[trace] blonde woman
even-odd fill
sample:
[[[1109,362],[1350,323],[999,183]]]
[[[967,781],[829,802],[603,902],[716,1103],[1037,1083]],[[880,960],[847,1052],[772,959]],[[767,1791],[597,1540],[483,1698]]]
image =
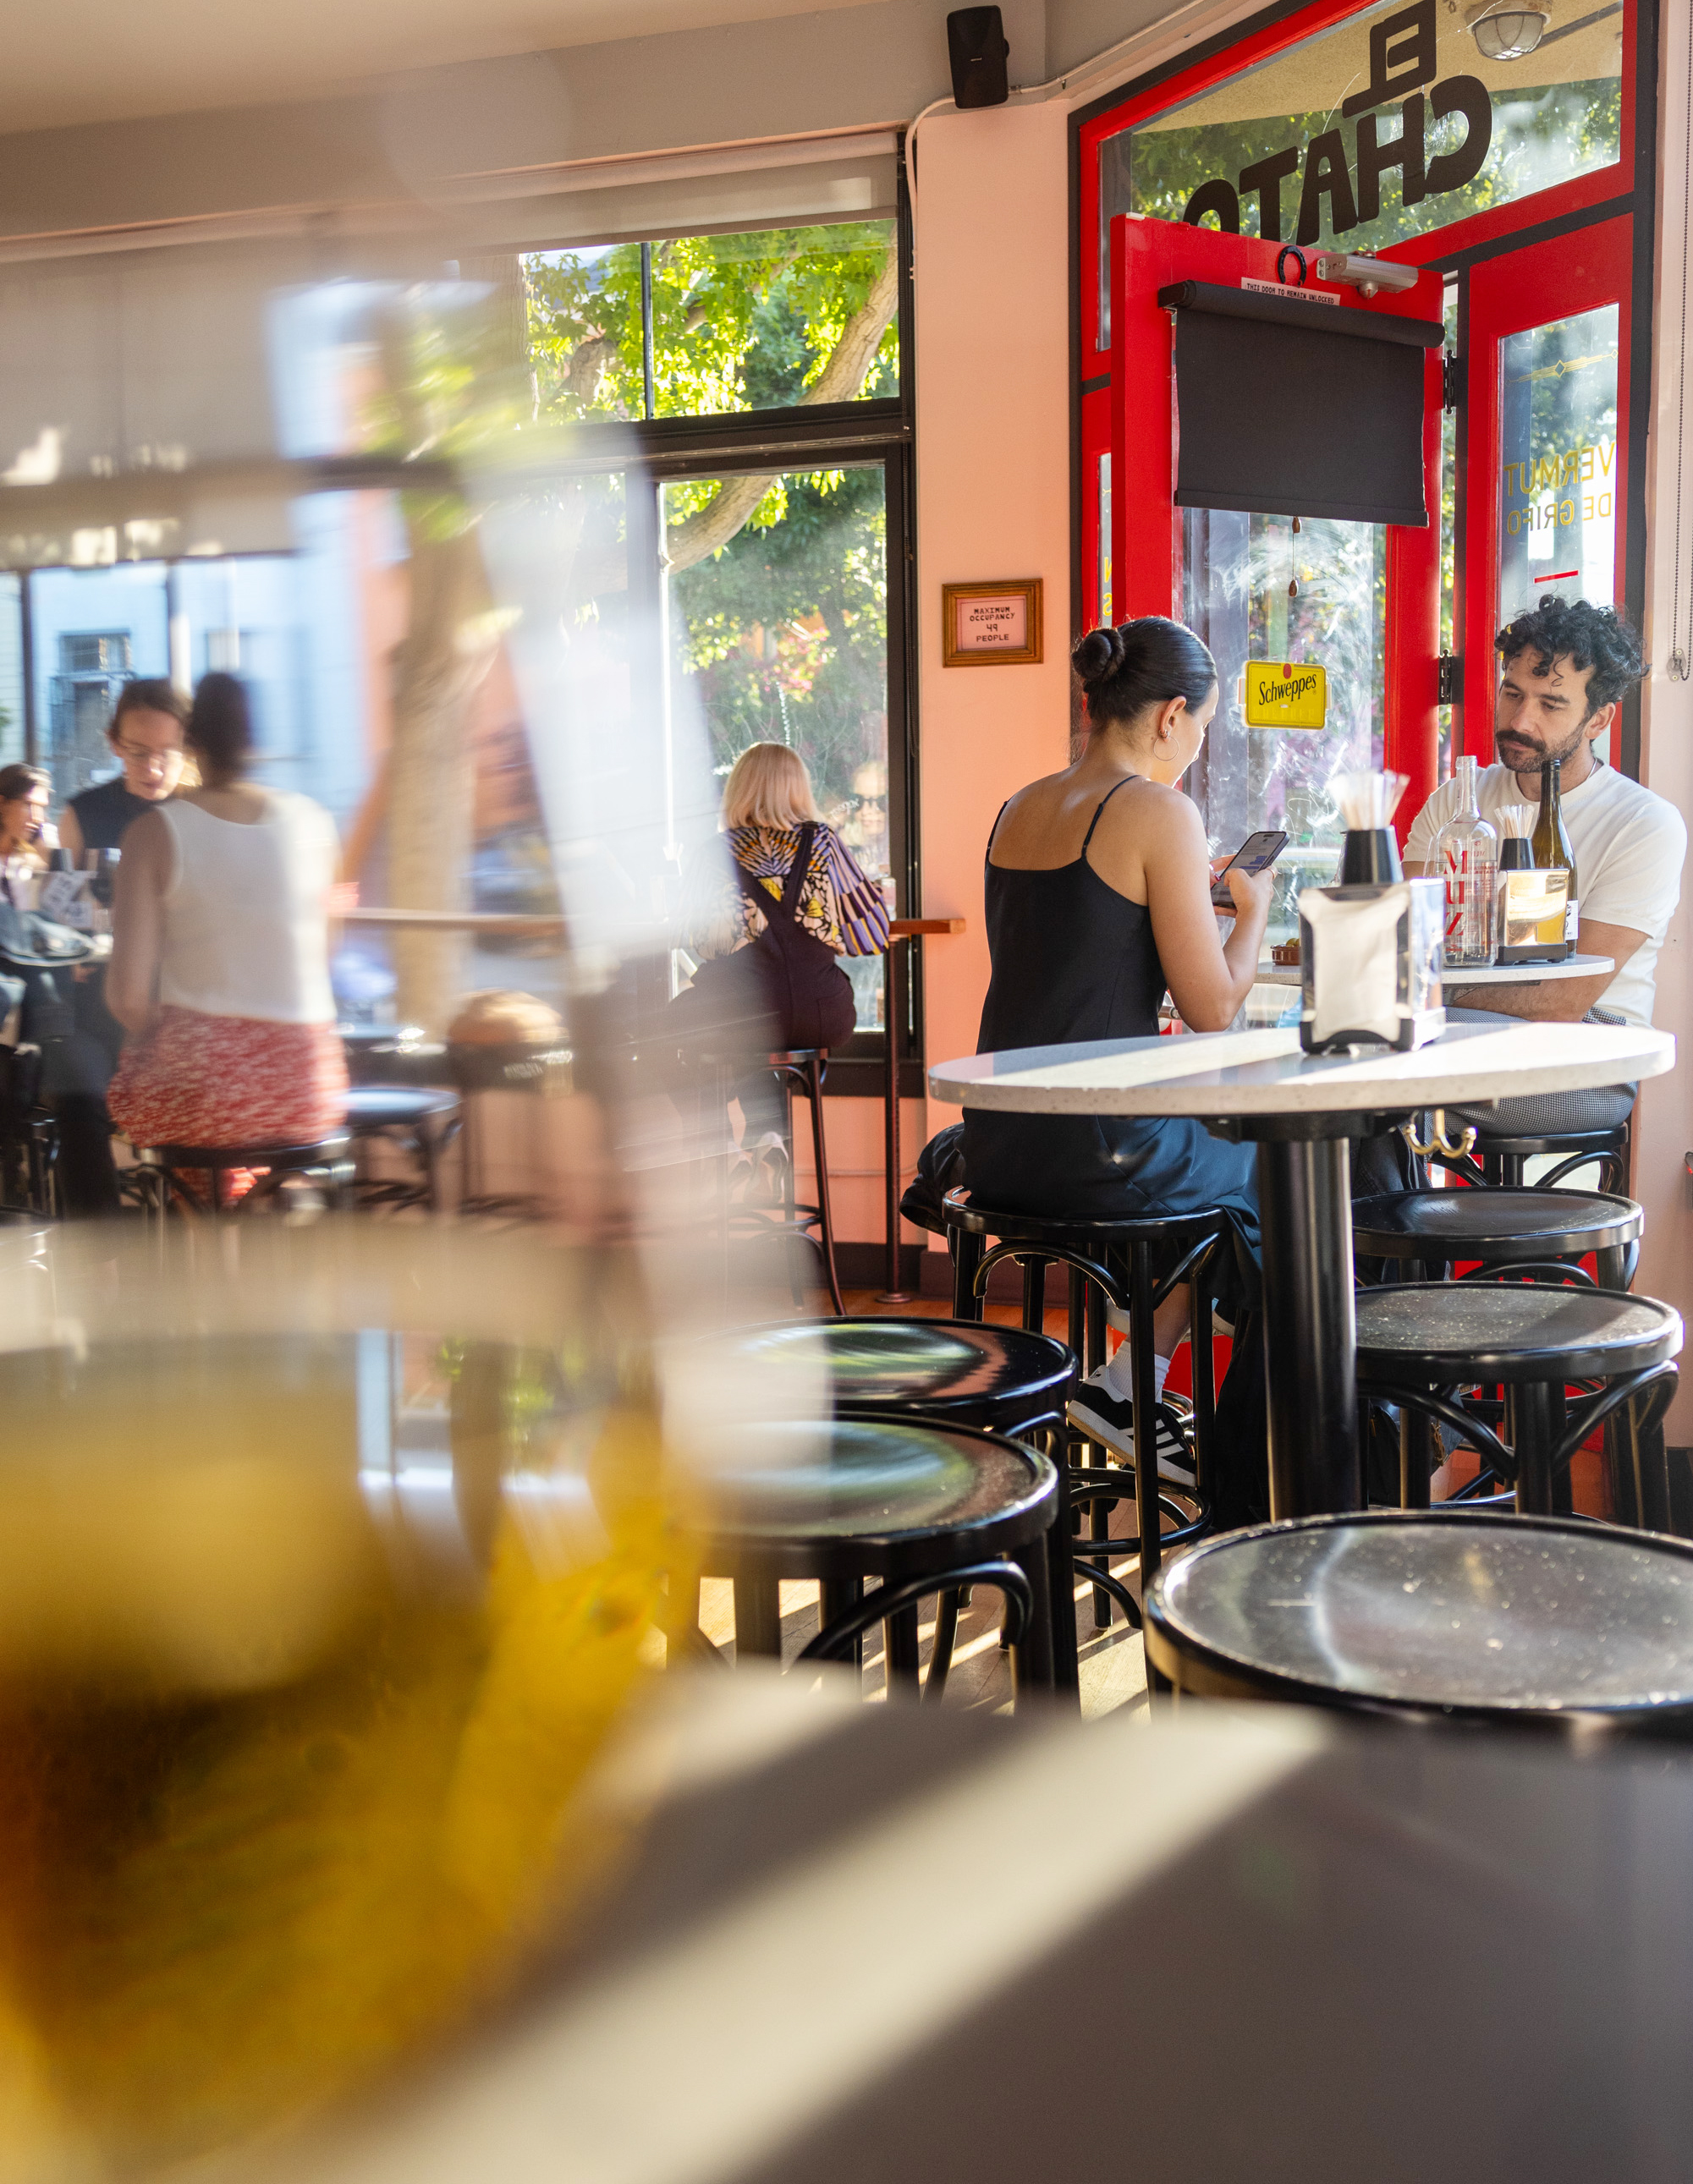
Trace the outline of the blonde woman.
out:
[[[673,1006],[687,1019],[745,1020],[749,971],[769,1027],[769,1046],[837,1048],[851,1035],[855,1022],[854,997],[839,958],[880,955],[888,944],[890,917],[880,892],[817,810],[808,773],[798,754],[784,745],[760,742],[740,754],[725,783],[722,818],[730,870],[718,869],[695,894],[684,917],[684,944],[701,966],[690,989]]]
[[[698,964],[691,985],[670,1004],[667,1029],[686,1056],[718,1041],[745,1054],[791,1048],[836,1049],[853,1033],[856,1012],[852,987],[839,964],[842,956],[870,956],[886,951],[890,919],[881,893],[817,810],[808,773],[797,754],[784,745],[760,742],[740,754],[725,785],[721,817],[729,860],[701,860],[684,911],[684,943]],[[743,1114],[743,1150],[758,1160],[781,1156],[780,1105],[768,1069],[746,1072],[734,1088]]]

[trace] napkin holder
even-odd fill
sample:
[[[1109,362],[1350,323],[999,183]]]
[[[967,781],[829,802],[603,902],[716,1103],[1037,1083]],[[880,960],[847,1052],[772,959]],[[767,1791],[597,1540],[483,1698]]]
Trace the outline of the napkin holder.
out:
[[[1299,897],[1302,981],[1301,1046],[1308,1054],[1332,1053],[1372,1044],[1405,1052],[1437,1039],[1446,1028],[1442,983],[1445,885],[1437,878],[1383,883],[1305,889]]]
[[[1497,961],[1501,964],[1562,961],[1574,951],[1573,938],[1568,936],[1567,872],[1559,869],[1531,868],[1500,871],[1499,878]]]

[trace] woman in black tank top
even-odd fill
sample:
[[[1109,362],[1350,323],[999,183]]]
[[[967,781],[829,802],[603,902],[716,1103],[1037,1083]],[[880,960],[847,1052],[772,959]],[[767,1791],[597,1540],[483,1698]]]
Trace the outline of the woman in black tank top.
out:
[[[1209,855],[1197,809],[1174,786],[1197,752],[1216,701],[1215,670],[1206,648],[1179,624],[1150,617],[1085,638],[1076,649],[1092,731],[1085,753],[1068,771],[1024,790],[1002,811],[989,843],[984,889],[992,973],[981,1022],[978,1051],[1154,1035],[1166,989],[1192,1028],[1221,1029],[1232,1019],[1252,982],[1268,910],[1269,878],[1231,877],[1238,905],[1233,933],[1221,941],[1210,905]],[[1213,1139],[1187,1119],[1029,1116],[967,1109],[963,1124],[964,1164],[969,1188],[992,1206],[1034,1214],[1119,1217],[1221,1208],[1231,1217],[1249,1266],[1256,1260],[1258,1228],[1253,1149]],[[1171,963],[1159,955],[1161,929]]]

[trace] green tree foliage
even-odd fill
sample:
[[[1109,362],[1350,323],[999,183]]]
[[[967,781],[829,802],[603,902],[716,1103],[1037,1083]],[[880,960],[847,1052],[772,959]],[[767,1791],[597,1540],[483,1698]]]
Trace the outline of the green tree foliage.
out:
[[[885,833],[886,593],[886,509],[880,466],[785,480],[786,515],[778,525],[743,530],[725,549],[673,578],[674,623],[684,666],[694,675],[710,729],[717,770],[725,773],[737,754],[756,740],[789,744],[804,755],[824,816],[874,855],[877,835]]]
[[[1383,176],[1380,218],[1334,235],[1330,199],[1323,197],[1320,246],[1371,251],[1523,197],[1553,182],[1618,159],[1620,142],[1620,80],[1599,80],[1537,87],[1494,98],[1492,139],[1486,163],[1473,181],[1407,209],[1401,201],[1397,169]],[[1136,131],[1130,151],[1131,200],[1122,209],[1179,220],[1193,191],[1212,176],[1234,181],[1243,168],[1291,145],[1303,146],[1325,130],[1340,126],[1350,159],[1354,131],[1334,113],[1309,114]],[[1452,115],[1428,124],[1426,156],[1454,148],[1463,135],[1463,122]],[[1282,183],[1282,241],[1294,236],[1301,178],[1295,174]],[[1249,191],[1241,203],[1241,232],[1258,234],[1258,194]],[[1394,109],[1383,109],[1377,122],[1383,139],[1401,125]]]
[[[672,626],[679,669],[695,678],[720,774],[753,741],[779,741],[800,750],[811,771],[820,806],[872,867],[886,862],[886,551],[885,499],[880,465],[773,476],[721,544],[672,567]],[[894,231],[886,222],[669,240],[651,246],[655,411],[662,416],[787,407],[821,387],[851,328],[886,287]],[[528,326],[539,419],[641,418],[645,409],[640,248],[623,244],[600,251],[556,254],[525,261]],[[708,477],[666,487],[666,539],[722,497],[722,481]],[[891,396],[898,392],[897,327],[891,323],[876,337],[856,393]]]

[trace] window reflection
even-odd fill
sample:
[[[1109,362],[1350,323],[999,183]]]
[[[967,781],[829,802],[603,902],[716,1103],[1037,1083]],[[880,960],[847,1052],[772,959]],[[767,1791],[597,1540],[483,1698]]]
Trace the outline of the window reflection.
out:
[[[1552,593],[1604,605],[1614,604],[1617,508],[1622,488],[1617,465],[1618,306],[1612,304],[1507,337],[1500,344],[1501,493],[1498,602],[1503,620]]]
[[[1226,856],[1258,828],[1285,827],[1290,841],[1280,863],[1269,938],[1279,941],[1296,931],[1299,890],[1331,879],[1338,866],[1342,829],[1327,784],[1337,772],[1383,764],[1386,536],[1383,527],[1305,518],[1297,532],[1288,518],[1215,510],[1183,510],[1182,617],[1209,645],[1217,662],[1221,693],[1215,716],[1187,785],[1202,811],[1213,851]],[[1248,660],[1316,661],[1327,670],[1327,724],[1320,731],[1248,728],[1240,687]]]

